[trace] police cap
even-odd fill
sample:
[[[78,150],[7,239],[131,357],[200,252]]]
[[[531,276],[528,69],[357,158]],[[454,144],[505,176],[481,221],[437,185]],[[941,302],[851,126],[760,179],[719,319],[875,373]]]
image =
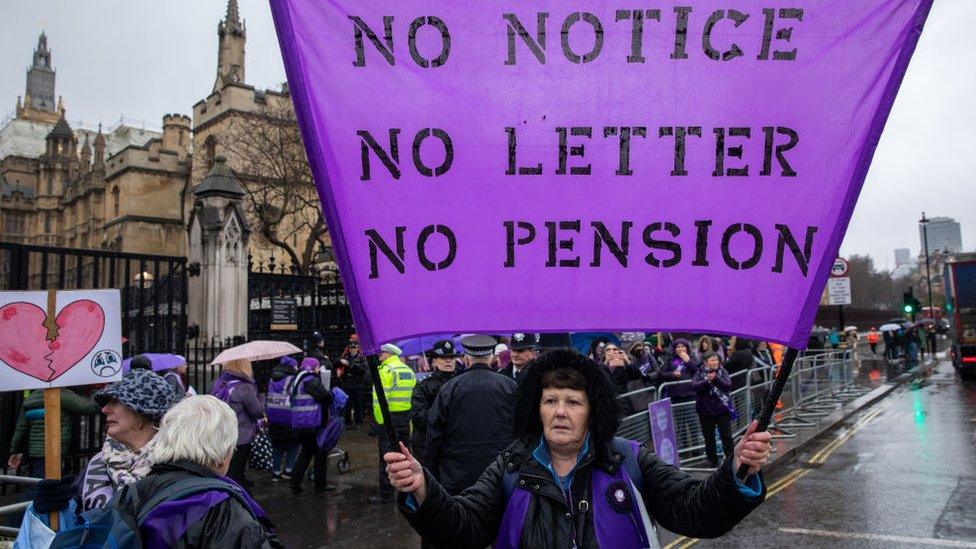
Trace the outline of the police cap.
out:
[[[427,355],[429,359],[441,357],[444,358],[453,358],[459,356],[459,350],[451,340],[438,340],[433,346],[430,351],[428,351]]]
[[[497,343],[495,339],[489,336],[481,335],[470,335],[463,338],[461,342],[466,354],[471,356],[480,357],[490,356],[494,354],[494,349]]]
[[[531,349],[535,349],[537,346],[537,336],[533,333],[514,333],[511,337],[509,348],[514,351]]]

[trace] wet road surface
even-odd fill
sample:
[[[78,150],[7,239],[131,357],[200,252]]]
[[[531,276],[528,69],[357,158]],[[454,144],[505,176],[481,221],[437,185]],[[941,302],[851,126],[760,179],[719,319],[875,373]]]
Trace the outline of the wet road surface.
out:
[[[718,540],[667,540],[666,549],[696,546],[711,548],[757,547],[841,547],[874,548],[905,547],[976,547],[976,383],[963,383],[948,362],[942,361],[930,377],[904,387],[845,421],[845,427],[827,436],[768,481],[768,500],[730,533]]]

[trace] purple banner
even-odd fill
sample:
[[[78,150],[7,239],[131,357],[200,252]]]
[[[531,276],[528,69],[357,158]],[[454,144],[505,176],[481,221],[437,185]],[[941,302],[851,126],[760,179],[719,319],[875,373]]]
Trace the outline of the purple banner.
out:
[[[633,10],[607,4],[573,6],[553,0],[521,2],[270,0],[289,82],[357,329],[367,352],[383,342],[442,332],[688,331],[735,334],[805,347],[817,306],[883,127],[930,8],[931,0],[793,0],[783,6],[750,0],[730,4],[714,0],[651,3],[647,9]]]
[[[650,403],[647,408],[655,454],[662,460],[675,466],[680,466],[680,461],[670,397]]]

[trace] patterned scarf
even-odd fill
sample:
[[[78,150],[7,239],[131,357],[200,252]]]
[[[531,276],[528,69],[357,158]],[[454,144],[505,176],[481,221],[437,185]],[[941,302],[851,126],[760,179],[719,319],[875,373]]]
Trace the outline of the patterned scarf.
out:
[[[123,444],[113,439],[107,437],[100,453],[92,458],[87,466],[83,487],[83,502],[85,511],[103,507],[117,490],[123,486],[134,483],[148,475],[152,467],[149,456],[155,444],[154,438],[135,453]]]

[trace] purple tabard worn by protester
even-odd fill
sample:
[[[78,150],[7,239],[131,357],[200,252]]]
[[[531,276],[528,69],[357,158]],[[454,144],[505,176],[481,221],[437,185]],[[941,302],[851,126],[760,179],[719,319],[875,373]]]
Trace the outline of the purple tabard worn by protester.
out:
[[[641,496],[627,472],[625,467],[622,463],[613,476],[596,467],[591,470],[593,522],[597,544],[602,548],[626,549],[651,547],[638,501]],[[498,535],[493,545],[494,549],[519,549],[526,516],[532,497],[532,492],[516,486],[510,496],[500,525]],[[635,441],[628,441],[632,454],[636,458],[639,448],[639,443]],[[611,502],[611,498],[620,508],[619,512]]]
[[[167,549],[175,544],[186,532],[190,525],[204,518],[209,510],[232,496],[224,491],[212,490],[192,495],[183,499],[164,502],[152,509],[140,525],[140,531],[148,549]],[[263,510],[243,488],[227,477],[219,476],[227,483],[238,488],[251,512],[258,518],[266,518]]]

